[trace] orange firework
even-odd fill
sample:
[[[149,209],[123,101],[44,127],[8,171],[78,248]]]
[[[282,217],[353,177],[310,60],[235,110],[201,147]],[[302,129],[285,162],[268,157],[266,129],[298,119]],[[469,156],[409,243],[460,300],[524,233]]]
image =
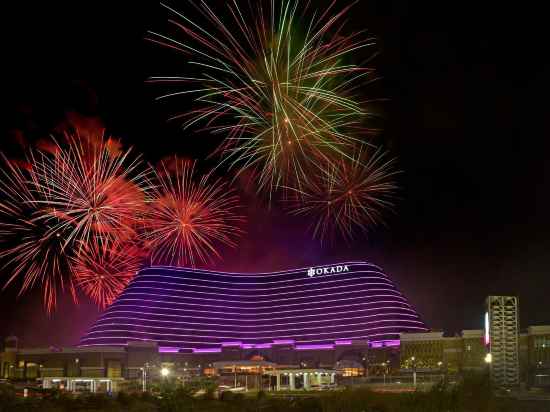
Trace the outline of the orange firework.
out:
[[[131,151],[113,150],[112,139],[104,140],[102,136],[93,139],[67,135],[66,144],[56,144],[54,153],[38,152],[32,155],[32,168],[31,175],[34,185],[41,194],[41,205],[46,211],[44,218],[54,215],[59,219],[58,229],[69,231],[67,242],[75,241],[80,244],[92,240],[95,236],[108,241],[129,239],[135,235],[140,216],[145,206],[145,192],[148,187],[147,173],[142,171],[140,157],[130,158]]]
[[[58,291],[69,290],[74,298],[76,298],[72,274],[72,266],[66,258],[73,250],[64,251],[64,245],[68,237],[68,232],[63,228],[58,228],[58,218],[48,214],[41,206],[36,192],[26,176],[26,172],[2,156],[4,167],[0,169],[0,240],[2,247],[0,258],[3,262],[3,268],[10,270],[10,277],[6,282],[4,288],[11,284],[18,278],[22,278],[20,295],[37,284],[42,285],[44,302],[47,312],[52,312],[56,305]]]
[[[144,222],[146,244],[150,250],[151,262],[155,264],[173,264],[181,266],[190,265],[194,267],[197,263],[210,261],[214,257],[220,257],[217,246],[222,245],[236,247],[236,240],[242,233],[240,226],[244,219],[240,212],[238,196],[220,179],[214,179],[210,173],[195,181],[194,176],[195,163],[176,161],[172,171],[163,160],[157,173],[158,187],[151,200]]]
[[[140,268],[142,260],[140,250],[135,244],[128,242],[109,244],[95,241],[87,244],[81,248],[79,255],[73,258],[74,272],[77,286],[101,308],[105,307],[111,304],[125,288]]]
[[[24,167],[19,167],[4,158],[4,166],[0,172],[0,241],[3,247],[0,256],[4,267],[10,274],[6,286],[21,278],[21,294],[39,283],[43,289],[45,307],[49,313],[55,308],[57,291],[69,290],[74,298],[75,292],[73,265],[92,251],[85,249],[93,245],[101,244],[106,247],[135,237],[145,204],[145,193],[149,186],[146,168],[141,168],[139,157],[130,160],[130,151],[124,151],[110,139],[105,140],[101,135],[82,137],[77,135],[67,135],[64,141],[42,146],[42,150],[31,151]]]
[[[309,179],[309,183],[304,190],[294,191],[290,213],[297,215],[307,215],[313,218],[312,228],[314,236],[322,241],[328,237],[333,239],[338,232],[347,240],[351,240],[357,231],[367,232],[370,227],[375,225],[382,221],[382,210],[392,207],[391,198],[397,187],[393,179],[396,171],[392,171],[393,159],[387,160],[379,150],[371,154],[361,147],[355,157],[349,158],[344,157],[326,170],[319,169],[317,175]]]

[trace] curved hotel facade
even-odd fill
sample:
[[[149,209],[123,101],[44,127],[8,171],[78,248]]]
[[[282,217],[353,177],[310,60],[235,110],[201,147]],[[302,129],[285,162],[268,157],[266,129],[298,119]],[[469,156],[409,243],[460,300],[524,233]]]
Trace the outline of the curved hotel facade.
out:
[[[378,266],[365,262],[346,262],[330,265],[256,274],[229,273],[170,267],[152,267],[141,270],[120,296],[101,316],[80,341],[80,347],[109,346],[125,346],[132,342],[152,342],[157,344],[161,352],[198,353],[220,353],[224,347],[239,347],[243,349],[266,349],[279,345],[291,345],[297,350],[328,349],[363,342],[375,347],[398,345],[399,333],[428,331],[424,323],[392,281]]]

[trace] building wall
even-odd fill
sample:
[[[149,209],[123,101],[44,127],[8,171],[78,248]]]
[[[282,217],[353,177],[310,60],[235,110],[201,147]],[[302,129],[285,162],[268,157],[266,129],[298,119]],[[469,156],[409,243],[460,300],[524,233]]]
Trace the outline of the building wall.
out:
[[[529,328],[527,340],[528,352],[527,360],[529,375],[528,383],[531,385],[536,386],[550,387],[550,326],[535,326]]]
[[[487,353],[487,348],[484,341],[484,334],[483,330],[468,330],[462,332],[462,355],[461,368],[464,370],[480,370],[486,367],[484,359]]]
[[[461,337],[451,337],[443,339],[443,350],[442,365],[439,367],[451,373],[456,373],[462,369],[463,343]]]
[[[529,331],[528,342],[530,356],[529,361],[529,366],[533,367],[542,366],[550,366],[550,327],[531,327]]]
[[[2,372],[1,376],[5,379],[12,377],[14,377],[16,364],[17,360],[17,352],[11,350],[7,350],[3,352],[1,358]]]
[[[406,333],[401,334],[400,363],[401,370],[409,370],[426,371],[437,370],[441,368],[440,362],[444,362],[444,340],[442,332],[433,332],[429,333],[414,333],[410,334]]]
[[[520,378],[520,382],[527,382],[529,373],[529,335],[526,333],[520,333],[518,338],[519,346],[519,356]]]
[[[10,374],[6,377],[34,379],[38,377],[86,377],[93,378],[100,377],[138,379],[142,377],[142,368],[147,369],[151,376],[158,372],[160,365],[168,365],[175,370],[200,374],[216,362],[228,360],[239,361],[260,358],[286,367],[305,368],[317,368],[323,365],[333,367],[339,360],[345,360],[362,362],[367,356],[369,349],[367,342],[359,344],[349,344],[332,349],[299,350],[293,345],[277,345],[261,350],[238,347],[227,347],[218,352],[202,353],[162,352],[156,344],[133,343],[124,348],[79,348],[45,349],[25,349],[1,354],[1,360],[8,366],[4,368]]]
[[[240,345],[227,346],[216,352],[200,353],[167,352],[150,343],[131,343],[128,347],[41,349],[10,349],[0,354],[2,376],[32,380],[38,377],[91,377],[121,378],[140,381],[144,367],[151,378],[157,378],[160,366],[168,366],[176,376],[202,375],[218,361],[245,361],[253,359],[261,359],[274,364],[278,368],[333,368],[343,375],[346,371],[371,376],[385,374],[410,373],[414,370],[430,374],[455,373],[471,369],[484,370],[488,367],[484,361],[486,350],[483,340],[483,331],[463,331],[460,337],[444,337],[442,332],[401,334],[401,346],[369,347],[367,342],[354,343],[348,342],[331,349],[298,350],[291,344],[274,345],[264,349],[244,348]],[[521,380],[532,386],[550,386],[550,326],[529,328],[528,333],[520,336],[521,357]]]
[[[418,372],[428,372],[435,373],[441,370],[437,359],[441,360],[444,371],[449,373],[474,370],[483,371],[488,369],[489,365],[485,363],[485,357],[489,350],[484,341],[484,330],[465,330],[460,337],[446,338],[441,332],[401,334],[400,368],[403,373],[410,373],[415,367]],[[518,343],[519,381],[524,382],[531,386],[550,387],[550,326],[537,326],[528,328],[528,332],[521,334],[517,337]]]
[[[482,369],[484,366],[484,358],[486,350],[483,344],[483,330],[475,331],[464,331],[463,336],[448,337],[444,337],[442,332],[420,333],[408,334],[404,332],[401,336],[401,370],[406,371],[414,370],[435,373],[443,372],[448,373],[456,373],[470,369]]]

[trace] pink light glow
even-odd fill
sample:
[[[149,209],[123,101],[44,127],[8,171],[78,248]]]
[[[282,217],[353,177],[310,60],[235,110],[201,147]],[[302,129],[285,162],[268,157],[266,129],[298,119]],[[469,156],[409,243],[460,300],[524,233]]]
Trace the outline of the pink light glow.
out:
[[[155,323],[172,323],[192,325],[223,326],[227,326],[236,327],[237,325],[227,323],[228,321],[237,322],[257,322],[257,319],[237,319],[229,318],[227,319],[214,317],[196,316],[187,316],[172,314],[164,314],[163,316],[171,318],[183,319],[202,320],[201,322],[195,322],[176,320],[153,320],[144,318],[128,316],[117,316],[117,314],[124,313],[129,313],[135,315],[147,315],[147,312],[142,312],[126,310],[112,310],[108,315],[100,318],[102,320],[125,320],[131,320]],[[353,317],[349,317],[349,314],[355,314],[365,312],[371,312],[376,309],[367,309],[359,310],[332,312],[331,315],[347,315],[341,317],[347,321],[366,318],[392,316],[396,316],[409,317],[415,319],[417,316],[411,313],[388,312],[365,315]],[[280,326],[286,326],[303,324],[322,323],[328,321],[325,319],[309,319],[306,321],[266,324],[239,325],[240,328],[258,328]],[[290,319],[295,320],[295,317],[270,318],[275,321]],[[391,307],[385,307],[386,310],[409,310],[405,308]],[[213,321],[227,321],[223,324],[211,323],[205,323],[204,320]],[[89,328],[91,330],[104,326],[100,324]],[[304,318],[316,317],[318,315],[303,315]]]
[[[193,353],[221,353],[221,348],[195,348],[194,350],[193,348]]]
[[[302,273],[297,273],[298,277],[292,279],[277,281],[265,281],[260,283],[256,282],[233,282],[194,278],[187,280],[191,280],[205,283],[227,284],[235,286],[239,286],[244,285],[248,286],[252,285],[275,284],[295,282],[303,281],[310,282],[312,279],[306,276]],[[387,279],[386,275],[380,272],[371,270],[347,272],[345,274],[354,274],[363,273],[376,274],[378,278]],[[180,277],[160,274],[156,274],[152,275],[145,273],[140,276],[143,277],[154,277],[171,278],[180,280]],[[331,283],[345,281],[346,277],[341,279],[328,281],[323,283]],[[294,286],[282,286],[280,287],[274,287],[274,289],[296,287]],[[177,272],[182,273],[181,269],[177,270]],[[257,289],[260,290],[269,290],[267,289]],[[156,281],[149,281],[154,283]],[[230,289],[234,290],[236,289],[232,288]]]
[[[130,305],[132,301],[168,304],[180,306],[201,307],[205,307],[216,308],[224,310],[229,309],[243,309],[238,306],[230,306],[206,304],[183,302],[174,302],[165,300],[159,300],[139,298],[131,298],[125,297],[131,293],[127,293],[119,298],[117,302],[129,302]],[[409,306],[405,299],[390,289],[382,289],[393,294],[375,294],[366,296],[368,299],[379,298],[391,298],[396,299],[393,302]],[[355,298],[345,297],[347,298],[335,299],[325,299],[324,302],[328,303],[353,301]],[[279,308],[281,305],[271,305],[269,306],[258,306],[253,309],[257,310],[273,310]],[[307,306],[310,303],[285,303],[285,307]],[[325,297],[331,295],[320,295],[318,296],[312,296],[311,298]],[[368,292],[374,289],[364,289],[357,292]],[[305,310],[300,308],[298,309],[290,310],[295,312]],[[364,304],[375,304],[378,302],[367,302]],[[211,299],[200,299],[203,300],[213,300]]]
[[[254,348],[261,349],[265,349],[273,347],[271,343],[266,343],[264,344],[256,344],[255,343]]]
[[[347,307],[354,306],[365,306],[381,304],[406,304],[403,302],[392,300],[377,300],[379,301],[352,303],[348,304]],[[151,305],[145,306],[129,303],[128,305],[150,309],[158,309],[162,310],[186,312],[191,311],[189,309],[171,308],[152,306]],[[277,313],[302,313],[308,311],[314,311],[319,309],[317,308],[308,309],[300,308],[299,309],[287,310],[282,310]],[[191,309],[192,310],[196,312],[221,314],[234,315],[239,315],[239,313],[233,312],[229,312],[226,310],[220,312],[214,311]],[[326,306],[325,309],[341,309],[343,305],[337,305],[335,306]],[[369,298],[388,296],[386,295],[375,295],[373,296],[369,296]],[[372,310],[384,309],[387,307],[377,307]],[[119,303],[128,300],[126,299],[119,298]],[[266,309],[276,310],[278,307],[263,308]],[[341,299],[335,301],[347,301],[351,299]],[[189,304],[195,306],[203,306],[210,307],[207,305],[201,305]],[[271,316],[271,312],[270,314],[261,314],[259,315]],[[147,299],[145,302],[156,302]],[[142,302],[144,300],[135,299],[131,299]],[[228,307],[218,307],[222,309],[228,309]],[[166,303],[162,301],[156,301],[159,303]],[[403,310],[407,310],[409,308],[403,308]],[[261,308],[254,308],[257,310]],[[395,297],[390,295],[389,297]],[[409,310],[413,312],[415,311]]]
[[[291,274],[295,274],[306,270],[310,268],[309,266],[300,268],[283,270],[274,272],[260,272],[252,274],[245,274],[238,272],[232,272],[214,271],[202,269],[188,269],[194,272],[203,273],[207,273],[211,275],[218,276],[237,275],[244,278],[251,277],[257,277],[259,274],[263,277],[269,277],[286,275]],[[381,271],[381,268],[376,265],[369,262],[363,261],[349,261],[347,262],[341,262],[333,264],[332,266],[341,265],[357,265],[373,267]],[[149,269],[161,268],[165,270],[172,271],[181,271],[181,268],[174,268],[173,266],[159,265],[152,265]]]
[[[374,308],[358,309],[350,311],[336,311],[331,313],[331,315],[341,315],[354,314],[364,312],[372,312],[378,309],[391,310],[401,310],[407,313],[399,313],[399,315],[416,318],[417,316],[413,310],[396,306],[385,306],[381,308]],[[258,314],[255,319],[227,319],[221,318],[200,316],[173,314],[164,314],[162,316],[180,318],[200,319],[221,320],[226,320],[248,322],[258,322]],[[132,319],[127,317],[105,316],[120,313],[126,313],[147,315],[149,312],[139,312],[135,310],[120,310],[117,308],[113,308],[104,316],[100,317],[100,320],[123,319]],[[268,320],[276,320],[276,321],[296,318],[296,316],[289,316],[276,318],[271,315]],[[391,313],[377,313],[365,316],[366,317],[371,317],[393,315],[397,314],[393,312]],[[230,313],[221,312],[195,311],[197,312],[209,314],[228,314]],[[318,317],[318,314],[306,314],[299,317],[305,318]],[[153,309],[160,309],[162,308],[136,305],[132,306]],[[322,322],[323,320],[309,320],[305,323],[316,322]],[[172,311],[184,311],[186,310],[174,309],[169,309]],[[303,323],[305,322],[295,322],[290,324]],[[268,319],[262,319],[262,321],[266,321]],[[98,326],[96,324],[92,329]],[[235,316],[239,314],[231,314]]]
[[[159,353],[178,353],[180,350],[180,348],[178,347],[159,347],[158,349]]]
[[[380,341],[375,341],[369,342],[369,346],[373,348],[389,347],[393,347],[400,346],[400,340],[382,340]]]
[[[134,287],[135,292],[129,292],[125,295],[141,295],[145,293],[136,290],[140,289],[144,289],[148,290],[147,295],[165,298],[173,298],[183,300],[205,300],[209,301],[213,300],[211,295],[220,295],[226,297],[233,297],[240,298],[240,300],[214,299],[218,302],[224,302],[241,304],[244,303],[251,303],[255,304],[260,303],[281,302],[291,300],[303,299],[305,296],[289,297],[290,294],[304,294],[305,291],[288,292],[266,295],[261,295],[249,296],[250,302],[242,302],[243,296],[228,294],[201,292],[192,291],[193,295],[203,294],[209,296],[204,298],[193,296],[183,296],[184,290],[178,290],[174,289],[138,286]],[[390,291],[400,296],[402,295],[399,292],[392,289],[390,284],[387,280],[386,282],[371,282],[369,289],[355,289],[353,293],[357,293],[375,291]],[[325,288],[310,289],[306,292],[313,292],[317,291],[324,292],[328,290],[348,288],[364,286],[364,284],[359,285],[348,285]],[[315,295],[308,295],[307,298],[321,298],[329,296],[350,294],[349,290],[340,292],[330,292],[329,294]],[[276,299],[258,300],[259,297],[266,296],[271,297],[283,294],[284,297]],[[160,290],[164,292],[178,293],[176,295],[163,293],[151,293],[150,290]],[[375,286],[387,286],[384,288],[372,288]]]
[[[230,339],[235,337],[229,336],[224,336],[198,335],[195,333],[191,334],[175,333],[166,333],[143,331],[133,331],[133,333],[144,335],[163,336],[179,336],[220,339]],[[366,332],[375,330],[390,329],[395,329],[394,325],[389,326],[381,326],[364,329],[352,330],[347,333]],[[319,331],[315,333],[307,333],[294,336],[307,337],[311,336],[316,337],[320,335],[329,335],[339,332],[321,332]],[[123,329],[103,329],[105,330],[89,332],[89,334],[105,333],[106,332],[110,333],[127,332]],[[296,341],[279,340],[273,344],[292,344]],[[272,339],[272,336],[255,336],[250,339]],[[425,330],[425,328],[416,327],[412,326],[408,326],[409,328],[419,330]],[[327,338],[334,341],[334,338],[329,338]],[[153,341],[150,337],[148,340]],[[398,320],[393,321],[398,323]]]
[[[362,340],[369,339],[380,336],[386,336],[388,333],[376,333],[369,336],[356,336],[352,337],[352,340]],[[134,337],[133,339],[128,336],[117,336],[112,339],[126,340],[124,341],[135,340],[142,341],[151,342],[151,339],[147,339]],[[210,342],[182,341],[178,341],[178,343],[187,344],[199,344],[214,345],[219,346],[219,344]],[[78,346],[84,347],[89,346],[110,346],[103,343],[96,344],[86,343],[88,344],[83,343]],[[400,341],[398,340],[381,340],[379,341],[371,341],[374,342],[390,342],[389,346],[398,346],[394,344]],[[272,344],[254,344],[255,348],[268,348],[272,347]],[[310,340],[308,341],[300,341],[300,343],[318,342],[323,340]],[[104,338],[86,338],[85,341],[94,340],[100,340]],[[121,344],[114,344],[114,346],[127,346],[126,342]],[[182,350],[193,350],[196,348],[182,348]],[[426,331],[426,328],[417,328],[415,329]],[[221,347],[217,349],[221,351]],[[396,342],[392,345],[391,342]]]
[[[233,347],[238,346],[238,347],[242,346],[242,342],[238,341],[234,342],[222,342],[221,345],[223,347]]]
[[[334,345],[332,344],[313,344],[309,345],[296,345],[295,348],[297,350],[329,350],[334,349]]]
[[[388,277],[367,264],[356,263],[351,271],[338,279],[318,277],[313,283],[304,271],[290,270],[265,276],[257,274],[243,275],[178,268],[151,268],[142,270],[114,304],[110,306],[81,340],[81,346],[110,345],[122,345],[131,340],[149,340],[162,345],[159,352],[174,353],[187,346],[195,353],[219,353],[223,348],[268,349],[276,345],[288,345],[299,350],[331,349],[353,344],[356,340],[374,347],[398,346],[399,331],[426,330],[424,324],[402,294]]]
[[[219,289],[225,291],[239,292],[239,289],[227,288],[223,288],[183,283],[163,283],[166,285],[176,285],[180,288],[177,289],[165,287],[151,286],[142,286],[136,285],[132,288],[135,290],[144,289],[148,291],[153,290],[172,292],[179,294],[189,292],[186,287],[202,288],[207,290],[207,292],[201,291],[193,291],[193,295],[206,295],[211,296],[213,295],[227,297],[234,297],[241,298],[241,295],[224,292],[213,292],[212,289]],[[327,291],[337,289],[361,287],[364,286],[364,282],[358,283],[347,284],[347,280],[344,285],[330,286],[326,286],[327,284],[340,283],[340,281],[334,281],[332,282],[324,282],[317,288],[308,288],[307,291],[312,292]],[[288,291],[264,294],[258,294],[254,295],[254,298],[279,296],[283,295],[287,296],[295,294],[305,294],[304,290],[300,290],[296,291]],[[365,276],[364,279],[376,279],[384,282],[373,284],[378,284],[392,286],[391,282],[387,279],[379,276]],[[151,283],[155,285],[159,282],[141,280],[140,283]],[[259,288],[256,290],[263,290],[265,289]]]

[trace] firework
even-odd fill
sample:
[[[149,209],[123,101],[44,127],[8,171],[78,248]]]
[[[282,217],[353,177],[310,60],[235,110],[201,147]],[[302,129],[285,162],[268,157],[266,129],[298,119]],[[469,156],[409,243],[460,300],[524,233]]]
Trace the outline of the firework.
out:
[[[204,2],[196,6],[206,23],[202,25],[165,5],[174,18],[169,20],[175,31],[171,36],[150,32],[149,40],[185,53],[199,74],[187,77],[161,76],[150,78],[154,82],[166,82],[174,89],[160,98],[193,95],[196,109],[173,117],[182,119],[186,128],[201,123],[204,129],[225,136],[217,152],[224,163],[239,170],[252,169],[259,174],[258,187],[271,193],[276,189],[290,187],[301,189],[316,169],[326,170],[333,162],[342,157],[352,157],[359,140],[356,136],[365,134],[364,121],[370,114],[365,108],[367,102],[358,98],[357,87],[375,79],[372,70],[349,62],[351,55],[374,44],[374,39],[361,33],[342,34],[342,23],[350,7],[333,12],[336,1],[322,13],[313,13],[309,19],[305,15],[308,6],[296,0],[272,0],[269,10],[264,10],[261,2],[254,2],[246,13],[235,0],[227,3],[229,19],[225,20]]]
[[[142,260],[141,252],[138,246],[131,242],[126,242],[110,244],[96,241],[85,244],[80,250],[80,253],[73,258],[75,281],[76,285],[101,308],[105,308],[113,302],[129,283],[140,268]]]
[[[221,245],[236,247],[236,240],[242,232],[239,226],[244,219],[239,212],[238,196],[222,180],[213,178],[211,174],[206,174],[195,182],[194,177],[195,164],[191,162],[176,161],[173,168],[169,168],[167,162],[162,161],[157,172],[158,187],[151,200],[144,220],[145,242],[150,251],[151,263],[172,264],[181,266],[190,265],[194,267],[200,262],[206,262],[215,257],[220,257],[217,247]]]
[[[57,230],[68,232],[66,244],[74,242],[80,245],[95,241],[99,238],[110,242],[124,240],[135,236],[141,213],[145,206],[145,193],[149,186],[146,169],[142,167],[139,157],[130,159],[131,150],[123,151],[109,139],[105,139],[101,136],[91,139],[68,135],[65,144],[55,144],[52,153],[39,151],[31,155],[32,163],[31,176],[32,182],[40,196],[39,205],[45,211],[43,218],[48,219],[53,215],[58,219]]]
[[[138,157],[132,161],[129,157],[130,151],[124,151],[112,140],[97,136],[84,138],[77,135],[68,135],[62,143],[42,144],[41,150],[31,150],[24,168],[18,166],[4,158],[0,182],[0,241],[4,245],[0,254],[4,267],[11,272],[5,286],[21,279],[21,294],[39,284],[43,287],[44,305],[49,313],[56,307],[57,292],[69,290],[75,299],[74,262],[85,262],[94,252],[99,256],[94,244],[102,244],[106,247],[135,237],[142,213],[145,207],[145,193],[148,188],[147,168],[142,168]],[[84,285],[84,290],[100,303],[105,302],[110,293],[116,294],[118,289],[109,292],[105,290],[95,295]],[[108,255],[102,263],[114,258]]]
[[[21,283],[20,295],[39,283],[42,287],[45,307],[49,313],[56,307],[57,292],[68,290],[76,298],[72,274],[72,267],[67,258],[74,251],[63,248],[68,238],[68,232],[62,227],[58,227],[59,221],[56,216],[49,214],[40,207],[39,199],[28,180],[26,172],[2,156],[2,160],[4,167],[0,169],[0,240],[2,244],[2,250],[0,256],[3,262],[3,268],[10,270],[11,275],[5,284],[5,288],[21,277]]]
[[[392,168],[393,160],[387,160],[380,150],[370,153],[363,148],[358,151],[354,158],[342,158],[339,162],[335,162],[329,169],[310,180],[308,187],[304,190],[295,192],[291,206],[290,213],[296,215],[306,215],[313,218],[312,230],[314,235],[322,241],[328,238],[333,239],[338,232],[347,240],[351,240],[357,231],[367,232],[369,228],[381,222],[383,211],[392,207],[391,199],[396,187],[393,178],[395,174]]]

